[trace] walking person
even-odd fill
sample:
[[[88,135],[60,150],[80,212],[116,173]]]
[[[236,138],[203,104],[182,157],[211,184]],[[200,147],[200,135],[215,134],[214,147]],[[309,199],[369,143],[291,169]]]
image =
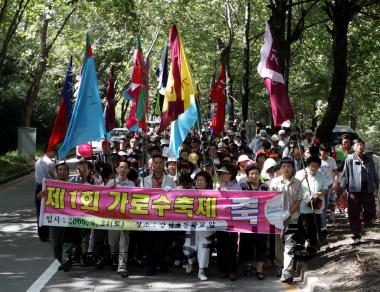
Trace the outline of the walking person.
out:
[[[156,275],[157,271],[156,267],[159,266],[161,271],[167,271],[168,269],[165,259],[167,254],[168,248],[169,243],[167,234],[165,232],[151,231],[146,231],[146,242],[150,242],[149,243],[147,254],[148,269],[146,273],[147,276],[151,276]],[[164,160],[163,156],[159,154],[152,155],[152,173],[148,176],[144,178],[142,186],[148,188],[164,188],[168,190],[176,188],[176,185],[172,177],[164,173]]]
[[[270,190],[273,191],[279,191],[283,192],[283,205],[284,211],[282,218],[284,227],[281,237],[282,241],[278,236],[276,239],[276,254],[279,261],[283,263],[283,267],[280,282],[289,283],[293,281],[295,271],[294,270],[294,249],[297,245],[298,225],[298,221],[300,214],[300,205],[303,195],[301,182],[293,176],[294,170],[294,162],[289,158],[281,158],[280,167],[281,175],[275,178],[271,181]]]
[[[216,232],[218,261],[220,270],[220,275],[221,279],[229,277],[230,280],[233,281],[237,280],[237,258],[238,232],[227,232],[219,231]],[[224,191],[233,190],[241,190],[241,186],[236,182],[237,169],[234,165],[228,162],[223,162],[222,167],[218,169],[219,177],[219,181],[215,189]]]
[[[376,214],[376,210],[374,192],[379,186],[379,179],[375,170],[373,161],[365,152],[365,143],[361,138],[354,140],[354,154],[351,155],[346,159],[341,180],[342,187],[347,190],[348,196],[348,213],[349,225],[352,233],[353,244],[357,245],[361,243],[362,228],[361,224],[362,222],[369,227],[372,224]]]
[[[191,273],[193,269],[193,265],[197,260],[198,262],[199,269],[198,274],[198,279],[202,281],[207,281],[208,279],[205,271],[208,267],[209,262],[210,250],[211,238],[215,231],[186,231],[186,237],[185,242],[183,246],[183,251],[188,260],[188,263],[186,269],[186,273]],[[213,189],[213,183],[211,175],[205,171],[201,171],[196,174],[195,179],[195,185],[196,189]]]
[[[108,241],[110,246],[110,250],[112,254],[117,254],[117,271],[120,276],[124,278],[129,276],[127,265],[128,258],[129,240],[129,231],[121,230],[108,230]],[[114,180],[109,180],[106,186],[134,187],[136,186],[132,181],[128,180],[129,164],[127,161],[120,161],[118,167],[116,168],[117,176]]]
[[[244,275],[250,277],[252,270],[251,264],[253,260],[254,250],[255,247],[256,253],[256,278],[260,280],[264,279],[263,269],[264,263],[268,249],[267,246],[268,237],[267,234],[249,233],[241,233],[240,236],[239,252],[239,256],[243,263]],[[251,191],[267,191],[269,186],[260,180],[260,173],[258,167],[254,164],[250,164],[245,167],[245,171],[248,179],[246,183],[241,184],[242,190]]]
[[[35,165],[35,181],[36,185],[35,192],[35,201],[37,220],[38,236],[42,242],[47,242],[49,239],[49,226],[39,226],[40,208],[41,203],[41,199],[37,195],[41,192],[42,188],[43,181],[45,178],[49,179],[54,178],[54,169],[55,163],[53,160],[57,153],[56,149],[52,149],[44,154],[41,158],[38,159]]]

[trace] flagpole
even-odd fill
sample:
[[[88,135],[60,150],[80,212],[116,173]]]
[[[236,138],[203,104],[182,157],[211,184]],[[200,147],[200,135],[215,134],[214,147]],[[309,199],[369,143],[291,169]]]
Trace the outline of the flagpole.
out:
[[[162,20],[160,24],[158,27],[157,27],[155,36],[149,49],[147,53],[146,58],[148,58],[153,47],[157,40],[159,33],[161,29],[162,24]]]
[[[201,135],[201,131],[200,120],[199,118],[201,114],[200,112],[198,99],[197,97],[199,94],[199,89],[197,84],[197,92],[194,96],[197,109],[198,113],[197,125],[198,129],[198,133],[201,146],[202,152],[203,163],[205,166],[205,153],[203,145],[201,144],[202,142]]]

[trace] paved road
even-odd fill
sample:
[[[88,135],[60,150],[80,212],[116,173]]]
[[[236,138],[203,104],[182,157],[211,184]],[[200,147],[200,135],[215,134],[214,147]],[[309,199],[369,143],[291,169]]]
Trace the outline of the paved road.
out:
[[[228,280],[220,280],[217,275],[215,266],[211,267],[209,281],[201,282],[197,280],[196,274],[187,275],[181,268],[172,268],[169,273],[162,274],[152,277],[144,277],[145,269],[131,268],[131,276],[124,280],[108,267],[96,272],[92,267],[74,267],[68,272],[57,271],[57,264],[53,262],[53,256],[50,244],[40,242],[36,234],[36,224],[33,194],[34,190],[34,176],[31,174],[27,176],[0,186],[0,291],[39,291],[42,287],[42,291],[184,291],[280,291],[293,290],[292,286],[282,284],[267,270],[265,281],[258,281],[255,277],[245,278],[240,275],[240,279],[234,283]]]

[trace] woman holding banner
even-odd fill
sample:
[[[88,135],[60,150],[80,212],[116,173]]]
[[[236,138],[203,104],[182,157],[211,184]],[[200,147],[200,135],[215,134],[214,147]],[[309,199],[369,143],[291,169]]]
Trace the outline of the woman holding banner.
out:
[[[186,231],[186,239],[183,247],[183,251],[188,260],[188,263],[186,269],[186,273],[191,273],[193,269],[193,265],[196,260],[198,261],[199,270],[198,275],[199,280],[206,281],[207,277],[205,273],[205,269],[208,268],[210,248],[211,238],[214,233],[213,231]],[[195,185],[196,189],[213,189],[213,183],[211,175],[205,171],[201,171],[196,174],[195,179]]]
[[[253,260],[253,246],[256,250],[256,275],[257,279],[262,280],[264,279],[263,271],[263,267],[265,258],[267,251],[267,243],[268,237],[266,234],[250,233],[241,233],[240,236],[239,252],[239,256],[243,263],[244,275],[246,276],[250,276],[252,270],[251,263]],[[245,167],[245,170],[247,177],[248,182],[241,184],[242,190],[253,191],[268,191],[268,186],[260,180],[260,172],[258,167],[254,164],[250,164]]]
[[[216,232],[217,246],[217,253],[220,271],[221,273],[220,277],[223,279],[229,277],[230,280],[233,281],[237,280],[237,250],[238,232]],[[232,164],[228,162],[224,162],[218,170],[219,176],[219,181],[216,186],[216,189],[224,191],[231,190],[241,190],[241,186],[237,183],[236,179],[237,171],[236,167]]]

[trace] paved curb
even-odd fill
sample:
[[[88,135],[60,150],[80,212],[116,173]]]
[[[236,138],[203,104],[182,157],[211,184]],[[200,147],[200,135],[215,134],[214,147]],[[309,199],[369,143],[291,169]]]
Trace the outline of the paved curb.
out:
[[[320,278],[315,276],[313,272],[314,271],[308,271],[307,269],[308,265],[306,263],[302,262],[297,262],[296,270],[299,275],[299,279],[298,283],[302,286],[302,291],[313,292],[330,292],[331,290],[327,282],[322,282]]]
[[[34,167],[31,167],[31,168],[21,172],[17,173],[14,174],[0,180],[0,185],[2,185],[10,181],[15,179],[20,178],[34,171]]]

